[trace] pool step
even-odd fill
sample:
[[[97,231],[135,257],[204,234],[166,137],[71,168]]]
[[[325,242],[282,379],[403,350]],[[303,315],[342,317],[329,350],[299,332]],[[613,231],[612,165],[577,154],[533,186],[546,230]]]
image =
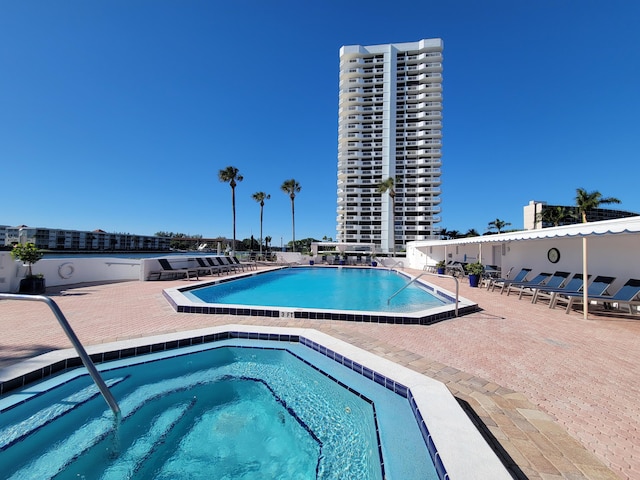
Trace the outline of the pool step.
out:
[[[64,470],[79,456],[86,452],[113,433],[117,428],[111,415],[105,415],[84,425],[82,429],[72,433],[63,441],[55,445],[42,455],[11,476],[8,480],[15,480],[29,478],[39,479],[52,478]],[[127,462],[122,468],[115,466],[105,472],[105,478],[129,479],[153,451],[155,443],[160,441],[165,437],[184,415],[195,404],[195,400],[193,400],[168,409],[157,417],[147,433],[132,445],[124,454]],[[120,463],[121,455],[116,460]],[[127,474],[130,470],[131,476]]]
[[[100,394],[98,389],[95,385],[91,385],[71,395],[62,399],[54,404],[41,410],[37,413],[26,419],[16,423],[0,429],[0,451],[5,449],[34,433],[43,427],[82,405]],[[110,388],[126,379],[128,377],[122,377],[109,380],[105,383]]]
[[[143,463],[151,456],[159,444],[162,444],[165,438],[184,416],[195,405],[196,401],[194,398],[192,401],[175,406],[170,408],[157,417],[150,427],[148,432],[135,441],[127,451],[117,457],[116,463],[109,467],[104,473],[101,478],[104,480],[119,480],[129,478],[133,478],[138,470],[142,467]]]

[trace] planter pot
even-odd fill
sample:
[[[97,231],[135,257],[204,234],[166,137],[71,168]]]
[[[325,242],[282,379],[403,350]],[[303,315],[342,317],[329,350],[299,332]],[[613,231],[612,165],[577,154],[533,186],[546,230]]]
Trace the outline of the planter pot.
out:
[[[372,261],[371,264],[372,267],[377,267],[377,263],[376,261]]]
[[[445,273],[445,269],[443,268],[437,268],[437,274],[443,275]]]
[[[469,283],[470,287],[478,287],[480,278],[480,275],[474,274],[470,274],[469,277]]]
[[[310,260],[309,263],[309,265],[313,266],[315,262],[313,261],[315,260]]]
[[[36,277],[29,277],[21,280],[20,282],[19,293],[30,294],[44,294],[46,290],[46,283],[44,278]]]

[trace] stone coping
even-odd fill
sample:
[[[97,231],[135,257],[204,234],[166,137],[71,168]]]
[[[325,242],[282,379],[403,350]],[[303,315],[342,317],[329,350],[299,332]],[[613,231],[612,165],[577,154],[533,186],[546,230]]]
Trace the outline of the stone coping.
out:
[[[404,389],[418,419],[422,418],[424,422],[420,427],[441,479],[511,479],[512,477],[444,384],[329,335],[312,329],[280,327],[262,327],[247,325],[227,325],[191,331],[179,332],[102,344],[88,347],[87,352],[94,358],[114,357],[113,352],[146,353],[154,346],[175,347],[186,346],[188,339],[209,337],[214,341],[225,337],[225,333],[233,332],[234,338],[251,338],[263,340],[295,340],[365,376],[365,367],[373,372],[371,379],[402,395]],[[0,370],[0,382],[10,382],[17,377],[32,378],[35,371],[46,372],[53,364],[77,358],[74,349],[53,351]]]

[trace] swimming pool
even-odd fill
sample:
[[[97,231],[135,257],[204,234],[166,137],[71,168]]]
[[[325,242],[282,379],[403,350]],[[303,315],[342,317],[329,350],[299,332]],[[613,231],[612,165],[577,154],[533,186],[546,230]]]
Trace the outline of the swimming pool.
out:
[[[165,455],[161,470],[152,473],[152,478],[164,478],[156,472],[170,472],[168,478],[175,478],[174,450],[181,450],[198,460],[202,450],[221,451],[205,447],[197,435],[183,442],[174,443],[173,432],[182,430],[181,424],[191,418],[206,418],[193,413],[194,409],[205,408],[209,380],[216,376],[226,382],[241,382],[231,391],[242,391],[241,399],[259,389],[270,402],[256,412],[253,406],[242,402],[223,402],[230,410],[217,410],[199,424],[200,430],[215,433],[211,425],[218,425],[226,445],[232,436],[241,434],[249,411],[253,433],[261,428],[291,429],[281,433],[287,446],[292,443],[305,445],[302,459],[294,461],[305,471],[326,472],[316,478],[426,478],[424,471],[434,471],[433,466],[424,466],[425,458],[436,463],[436,478],[511,478],[445,387],[441,384],[314,330],[239,326],[235,325],[102,346],[104,357],[125,356],[156,351],[152,358],[138,357],[138,372],[123,368],[131,359],[99,366],[120,401],[123,417],[120,435],[101,435],[97,456],[107,460],[115,455],[135,460],[128,468],[143,473],[155,454]],[[61,418],[73,416],[99,434],[113,427],[113,418],[100,398],[89,400],[71,396],[63,389],[78,382],[76,370],[56,379],[59,401],[52,405],[41,392],[53,387],[44,383],[0,400],[4,427],[11,412],[32,402],[31,413],[49,404]],[[39,478],[58,464],[67,464],[66,458],[75,457],[74,449],[87,443],[73,429],[67,448],[55,448],[45,458],[27,466]],[[313,401],[319,402],[306,413],[299,401],[308,402],[308,384],[321,384],[322,394]],[[261,469],[261,460],[252,458],[260,448],[252,448],[238,456],[246,468]],[[318,455],[318,448],[332,449],[321,453],[329,459],[334,451],[340,475],[331,474]],[[147,397],[156,403],[171,402],[162,415],[150,414],[145,403]],[[243,346],[239,362],[231,362],[226,346]],[[142,431],[142,439],[133,442],[126,438],[126,429]],[[137,375],[145,378],[151,387],[131,388]],[[354,447],[353,431],[359,432],[365,440],[365,447]],[[125,478],[110,464],[105,470],[105,477]],[[297,370],[310,368],[315,372],[311,377],[297,377]],[[60,357],[60,352],[53,352],[40,359],[44,363]],[[328,424],[341,425],[337,434],[323,431]],[[175,368],[183,380],[181,388],[174,384]],[[275,462],[280,467],[293,460],[286,455]],[[187,478],[197,478],[197,460],[188,463],[195,468]],[[87,410],[96,410],[98,420],[88,421]],[[36,440],[47,446],[53,443],[51,435]],[[281,444],[269,443],[270,451],[282,452]],[[249,379],[262,378],[273,391],[262,388],[263,384]],[[177,446],[169,455],[162,442]],[[157,368],[162,357],[170,357],[170,363]],[[184,389],[185,377],[196,390]],[[237,450],[221,447],[227,457]],[[250,469],[243,478],[266,478],[252,475]],[[192,345],[185,350],[172,350],[181,345]],[[351,469],[357,474],[352,477],[342,473]],[[86,382],[78,391],[93,388]],[[328,381],[333,387],[330,393],[325,387]],[[41,438],[46,427],[35,434]],[[29,369],[39,362],[30,361]],[[289,359],[280,365],[283,355]],[[340,450],[340,442],[349,446]],[[277,478],[299,478],[285,475]],[[62,414],[60,408],[71,409]],[[226,394],[224,390],[213,398]],[[140,414],[140,425],[135,419]]]
[[[165,296],[179,312],[250,315],[273,317],[346,320],[373,322],[428,324],[474,310],[478,306],[460,296],[456,306],[456,295],[438,287],[419,281],[412,282],[413,277],[399,271],[373,268],[309,267],[296,267],[249,273],[235,278],[225,277],[198,285],[164,290]]]

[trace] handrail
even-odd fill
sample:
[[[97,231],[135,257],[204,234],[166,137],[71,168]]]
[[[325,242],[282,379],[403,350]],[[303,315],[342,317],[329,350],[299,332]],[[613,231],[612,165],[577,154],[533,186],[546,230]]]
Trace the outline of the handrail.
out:
[[[372,261],[376,261],[382,265],[384,267],[389,269],[390,270],[394,268],[399,265],[401,265],[403,269],[404,268],[404,264],[402,260],[399,260],[395,262],[392,266],[388,267],[385,265],[381,258],[375,255],[371,256]]]
[[[0,293],[0,299],[31,301],[39,301],[45,303],[52,311],[63,330],[73,345],[75,349],[106,402],[113,412],[116,417],[120,417],[120,409],[115,399],[97,370],[94,364],[57,304],[51,298],[41,295],[6,294]]]
[[[404,268],[404,264],[402,260],[399,260],[391,266],[390,267],[386,267],[390,270],[394,268],[399,265],[401,265],[403,269]]]
[[[459,293],[459,283],[457,278],[453,276],[449,275],[436,274],[428,272],[424,272],[412,279],[387,299],[387,305],[389,305],[392,298],[393,298],[410,285],[415,282],[420,278],[425,275],[429,275],[436,276],[440,278],[450,278],[454,280],[456,285],[455,292],[455,316],[458,317]]]

